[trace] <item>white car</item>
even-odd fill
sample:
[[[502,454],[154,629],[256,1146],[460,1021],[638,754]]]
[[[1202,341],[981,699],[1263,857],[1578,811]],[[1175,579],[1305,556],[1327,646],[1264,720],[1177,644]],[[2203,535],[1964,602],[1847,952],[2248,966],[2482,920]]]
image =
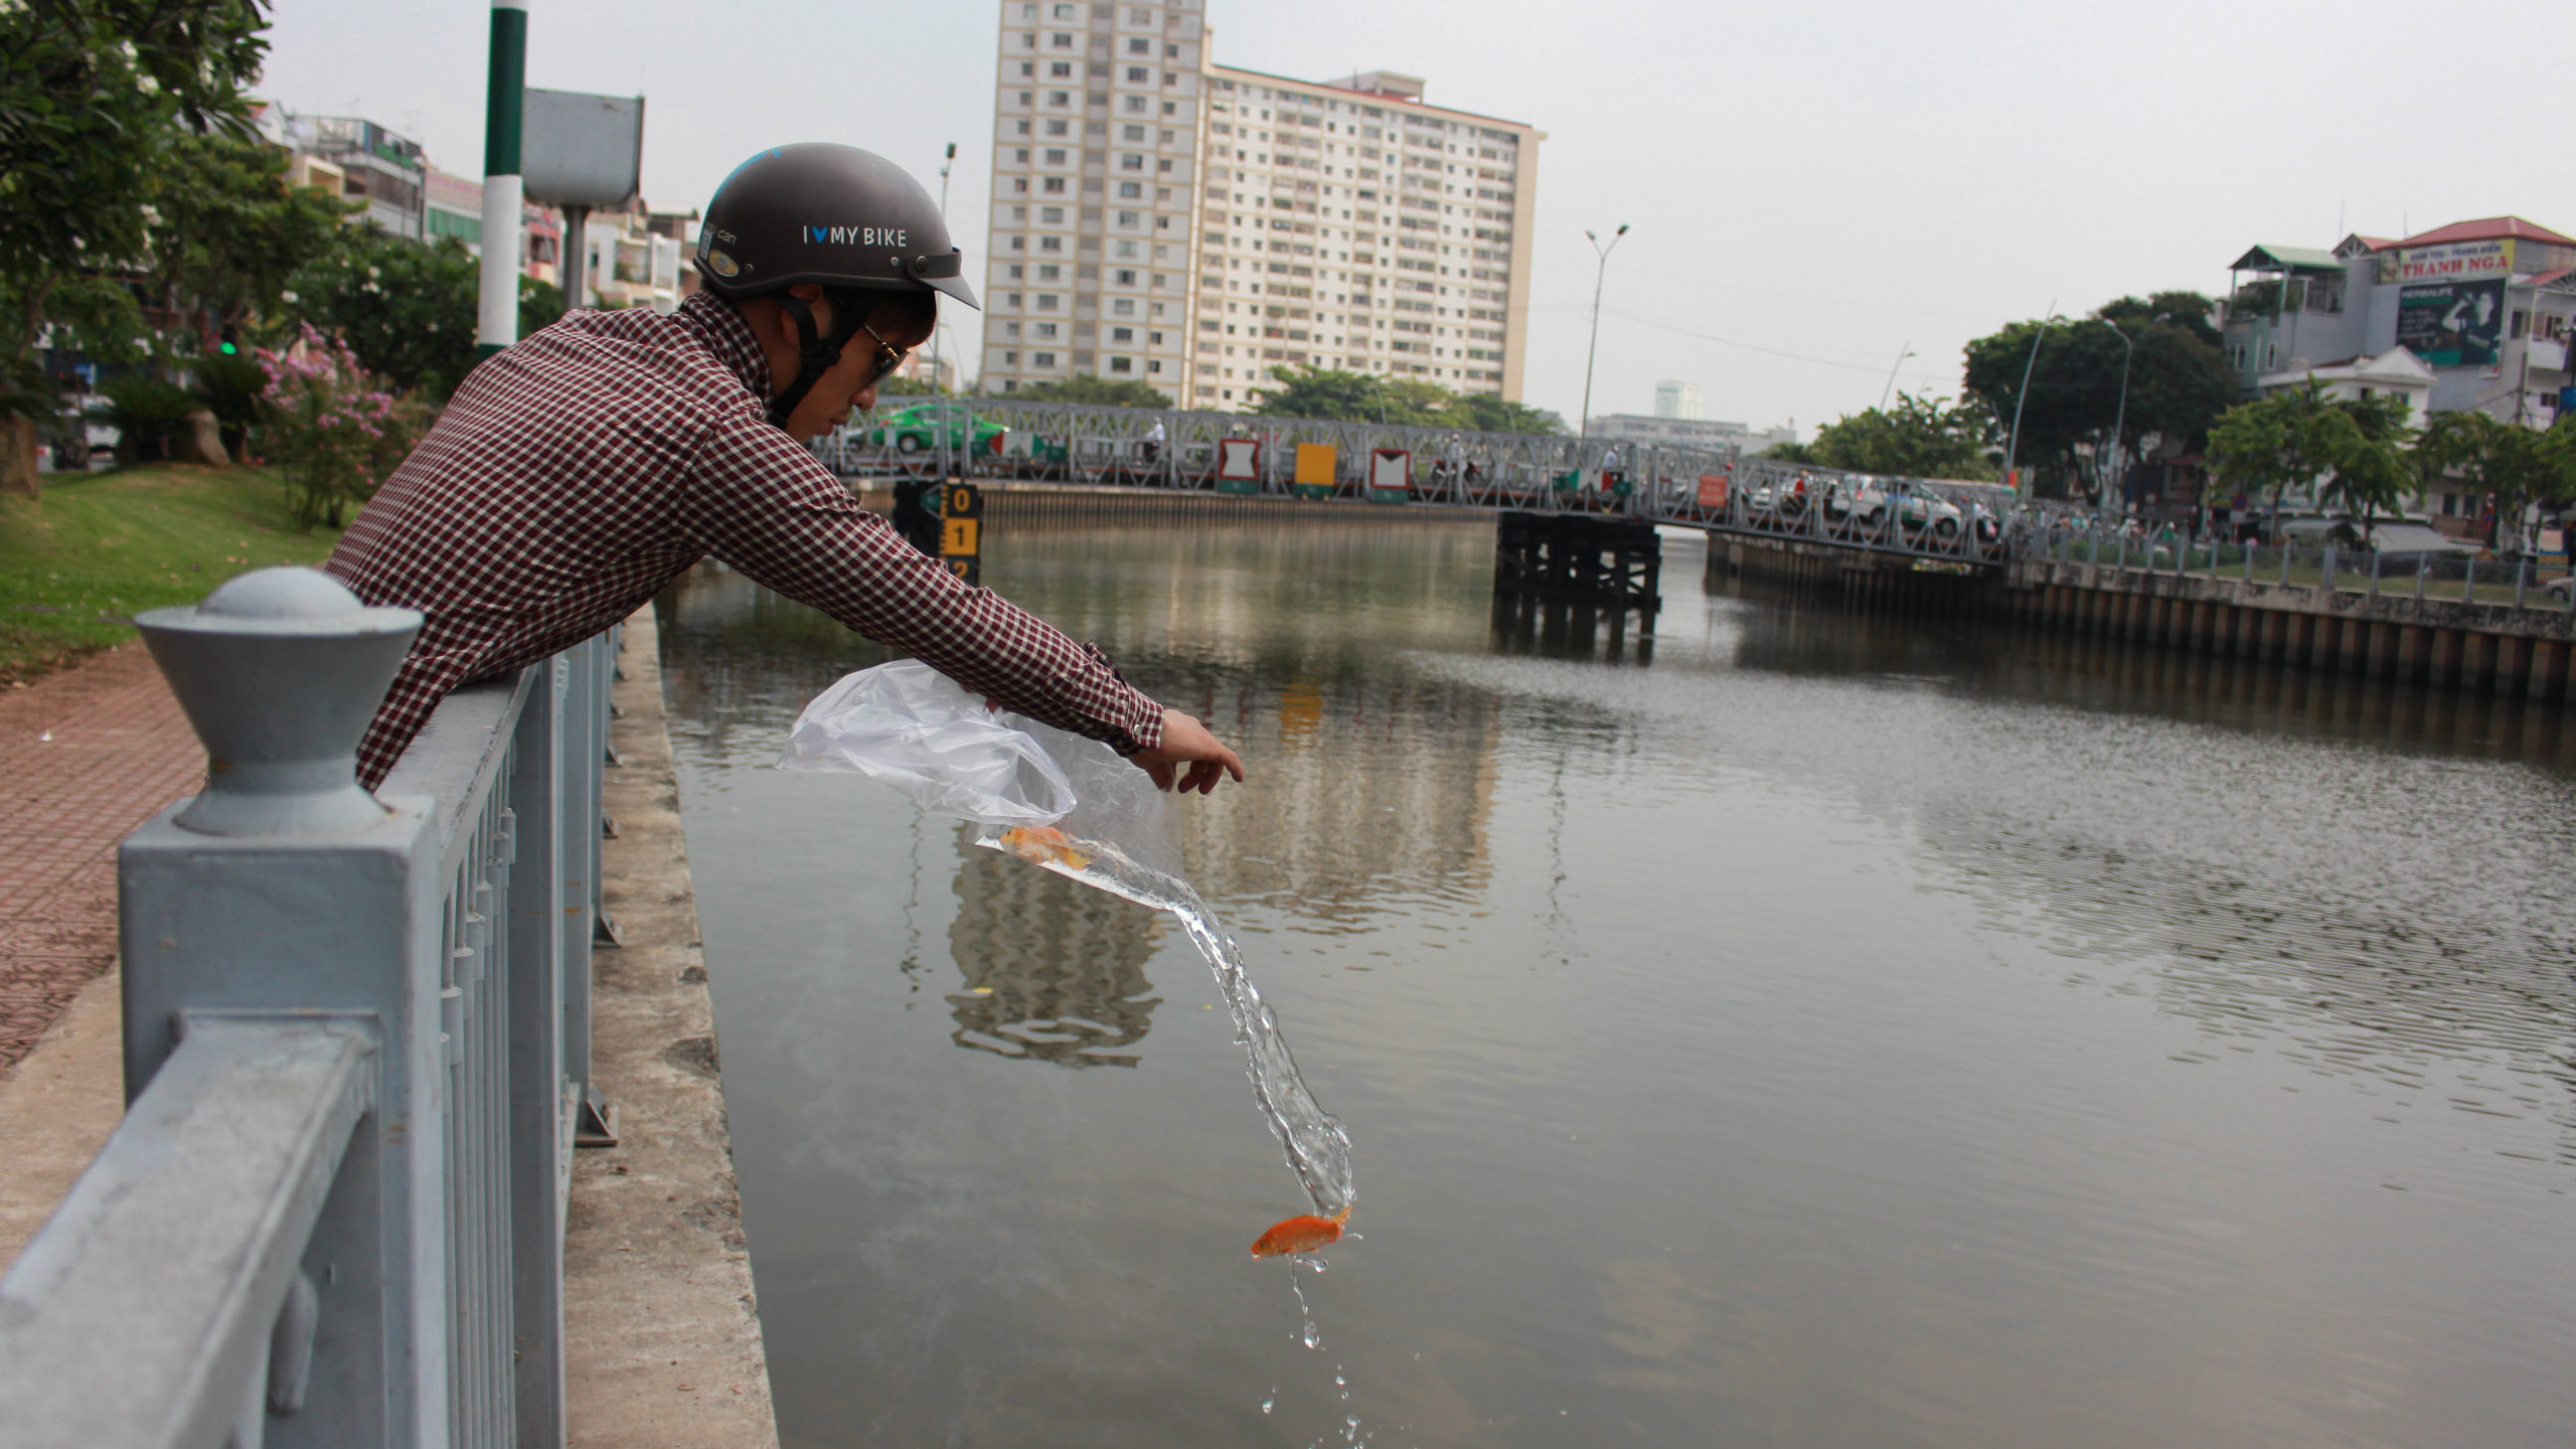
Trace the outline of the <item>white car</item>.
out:
[[[1964,513],[1955,503],[1921,485],[1908,481],[1860,476],[1837,483],[1827,497],[1827,514],[1838,521],[1853,517],[1864,530],[1879,530],[1893,501],[1900,526],[1909,533],[1928,529],[1943,541],[1956,537],[1963,525]]]

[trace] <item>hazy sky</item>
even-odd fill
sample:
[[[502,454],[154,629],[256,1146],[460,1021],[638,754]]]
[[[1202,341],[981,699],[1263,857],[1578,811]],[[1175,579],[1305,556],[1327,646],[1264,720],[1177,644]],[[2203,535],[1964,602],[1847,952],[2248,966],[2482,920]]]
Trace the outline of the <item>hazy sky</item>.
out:
[[[2167,0],[2155,6],[2058,0],[1810,0],[1798,5],[1713,5],[1672,0],[1581,7],[1502,0],[1303,0],[1295,5],[1208,0],[1218,62],[1318,80],[1378,67],[1427,76],[1426,100],[1542,128],[1525,401],[1575,416],[1582,394],[1594,257],[1583,232],[1633,225],[1608,265],[1593,410],[1649,412],[1658,378],[1701,383],[1710,416],[1801,429],[1877,404],[1901,349],[1899,388],[1955,393],[1963,342],[2051,306],[2079,315],[2124,292],[2225,288],[2226,264],[2255,242],[2328,247],[2350,230],[2385,236],[2507,212],[2576,232],[2576,174],[2563,159],[2576,99],[2576,28],[2528,11],[2484,21],[2428,0]],[[933,185],[943,144],[959,143],[950,215],[982,287],[998,4],[984,0],[902,5],[783,0],[531,0],[528,80],[540,87],[646,96],[645,195],[658,208],[698,207],[733,163],[780,140],[833,139],[884,152]],[[265,92],[301,113],[362,113],[421,140],[445,170],[479,173],[489,10],[454,0],[278,0]],[[952,307],[953,343],[971,357],[980,336],[974,316]]]

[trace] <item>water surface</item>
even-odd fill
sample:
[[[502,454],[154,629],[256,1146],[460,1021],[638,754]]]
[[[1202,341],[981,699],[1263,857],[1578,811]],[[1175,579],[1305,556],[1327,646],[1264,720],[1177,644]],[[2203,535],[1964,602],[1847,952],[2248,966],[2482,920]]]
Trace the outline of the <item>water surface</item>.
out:
[[[1306,1202],[1259,1117],[1210,975],[1167,919],[988,850],[867,781],[770,770],[786,726],[811,693],[883,652],[727,573],[695,573],[664,599],[667,678],[761,1312],[787,1444],[1921,1446],[2512,1445],[2565,1442],[2576,1417],[2567,1328],[2576,1318],[2576,924],[2565,887],[2576,822],[2561,711],[2258,671],[1955,620],[1907,621],[1702,584],[1696,544],[1668,545],[1665,609],[1648,638],[1495,628],[1488,524],[1186,524],[1006,531],[988,548],[986,582],[1111,652],[1132,679],[1242,747],[1252,779],[1179,807],[1186,872],[1236,934],[1317,1095],[1355,1140],[1356,1232],[1317,1277],[1245,1253],[1258,1231]]]

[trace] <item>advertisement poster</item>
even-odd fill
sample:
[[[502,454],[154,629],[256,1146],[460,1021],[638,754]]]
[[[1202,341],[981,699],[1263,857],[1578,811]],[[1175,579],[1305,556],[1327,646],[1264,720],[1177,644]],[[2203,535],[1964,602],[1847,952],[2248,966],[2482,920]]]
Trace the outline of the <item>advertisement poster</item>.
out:
[[[2396,340],[2432,368],[2497,365],[2504,322],[2504,280],[2493,280],[2404,286],[2400,293]]]

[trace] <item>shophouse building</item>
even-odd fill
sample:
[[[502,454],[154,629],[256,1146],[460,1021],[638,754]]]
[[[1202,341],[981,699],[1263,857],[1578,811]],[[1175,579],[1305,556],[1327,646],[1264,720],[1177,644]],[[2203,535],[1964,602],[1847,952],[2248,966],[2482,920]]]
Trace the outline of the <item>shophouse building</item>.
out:
[[[2394,382],[2389,355],[2401,349],[2431,377],[2419,400],[2425,414],[2478,408],[2504,420],[2545,427],[2576,401],[2569,364],[2570,319],[2576,319],[2576,240],[2519,218],[2503,217],[2454,224],[2400,240],[2350,235],[2329,251],[2260,245],[2236,259],[2222,326],[2228,357],[2249,397],[2301,383],[2312,373],[2356,390]]]
[[[1246,409],[1277,367],[1323,366],[1520,399],[1538,131],[1524,124],[1426,105],[1421,79],[1380,71],[1317,83],[1214,64],[1202,0],[1005,0],[1000,9],[992,204],[981,386],[994,394],[1083,374],[1148,383],[1186,408]]]

